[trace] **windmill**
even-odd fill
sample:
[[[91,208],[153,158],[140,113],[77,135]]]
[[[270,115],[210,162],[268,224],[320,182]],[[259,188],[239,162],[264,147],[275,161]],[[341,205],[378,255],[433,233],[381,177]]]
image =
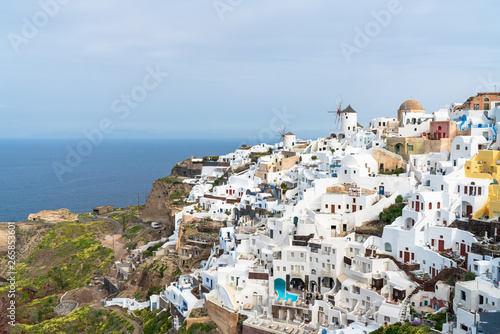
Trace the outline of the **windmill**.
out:
[[[338,122],[339,123],[342,110],[342,105],[343,99],[341,94],[339,94],[336,101],[337,109],[336,111],[328,111],[328,113],[336,114],[336,123],[338,126]]]
[[[278,134],[277,136],[281,138],[281,140],[283,143],[284,146],[284,139],[287,133],[287,132],[286,128],[282,128],[284,129],[279,129]]]

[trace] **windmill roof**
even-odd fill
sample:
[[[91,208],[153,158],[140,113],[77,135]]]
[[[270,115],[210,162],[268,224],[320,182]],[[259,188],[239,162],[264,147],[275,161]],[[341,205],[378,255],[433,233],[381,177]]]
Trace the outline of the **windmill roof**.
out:
[[[349,104],[348,107],[347,107],[341,112],[346,113],[357,113]]]
[[[289,132],[284,135],[295,135],[293,133]]]

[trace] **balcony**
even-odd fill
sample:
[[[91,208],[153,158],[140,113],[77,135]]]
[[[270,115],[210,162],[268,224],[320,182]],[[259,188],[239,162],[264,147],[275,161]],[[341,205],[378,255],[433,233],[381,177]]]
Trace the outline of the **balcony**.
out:
[[[334,274],[334,270],[328,269],[322,269],[321,272],[322,277],[329,277],[333,278],[335,273]]]
[[[294,278],[299,278],[304,280],[304,272],[302,271],[297,271],[295,270],[291,272],[291,277]]]

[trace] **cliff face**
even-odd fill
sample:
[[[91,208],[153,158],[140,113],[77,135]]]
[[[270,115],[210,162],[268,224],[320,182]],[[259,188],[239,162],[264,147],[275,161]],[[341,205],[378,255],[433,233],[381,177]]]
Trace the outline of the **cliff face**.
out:
[[[78,214],[72,213],[67,209],[63,208],[58,210],[44,210],[34,214],[30,214],[27,219],[30,221],[36,221],[41,220],[49,222],[74,221],[78,219]]]
[[[167,229],[174,227],[174,214],[182,209],[182,205],[176,205],[175,199],[183,198],[188,196],[192,186],[184,183],[173,181],[169,178],[170,182],[166,182],[162,179],[156,180],[153,184],[151,194],[148,198],[145,205],[140,210],[141,217],[145,222],[152,221],[160,222],[167,225]]]
[[[192,178],[196,176],[201,175],[203,164],[199,163],[191,163],[187,160],[183,162],[174,166],[171,172],[172,177],[173,176],[190,177]]]

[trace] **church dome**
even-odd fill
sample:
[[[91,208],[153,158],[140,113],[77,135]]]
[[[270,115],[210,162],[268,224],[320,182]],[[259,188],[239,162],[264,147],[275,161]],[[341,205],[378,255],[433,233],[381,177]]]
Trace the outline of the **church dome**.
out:
[[[413,99],[409,99],[402,103],[398,111],[405,111],[405,105],[406,107],[407,112],[416,111],[420,111],[424,110],[423,107],[420,102],[417,101]]]

